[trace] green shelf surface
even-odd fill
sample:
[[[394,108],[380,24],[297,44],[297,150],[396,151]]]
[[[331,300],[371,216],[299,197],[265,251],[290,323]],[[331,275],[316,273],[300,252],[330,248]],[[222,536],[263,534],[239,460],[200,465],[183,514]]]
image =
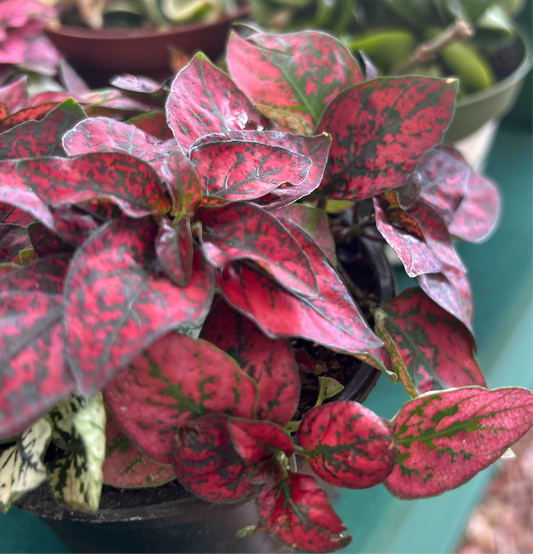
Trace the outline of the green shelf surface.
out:
[[[460,252],[468,268],[474,292],[475,310],[474,324],[478,345],[478,359],[491,387],[517,385],[532,388],[533,376],[531,338],[533,334],[533,227],[532,134],[528,129],[504,126],[498,130],[487,170],[488,175],[500,184],[504,203],[501,225],[494,237],[482,245],[459,244]],[[490,469],[481,473],[461,488],[430,500],[405,502],[395,499],[381,486],[364,491],[342,491],[334,505],[353,535],[353,542],[343,552],[390,553],[444,553],[452,551],[473,506],[478,499],[491,474]],[[59,539],[35,516],[13,509],[5,516],[0,515],[0,552],[69,552]],[[382,376],[365,404],[382,416],[390,419],[408,398],[403,389]],[[399,275],[399,283],[402,288],[410,284]]]

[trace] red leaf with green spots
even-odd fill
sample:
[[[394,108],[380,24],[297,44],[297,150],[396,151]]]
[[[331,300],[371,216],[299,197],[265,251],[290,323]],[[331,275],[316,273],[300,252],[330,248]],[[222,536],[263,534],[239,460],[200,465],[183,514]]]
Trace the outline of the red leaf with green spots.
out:
[[[92,216],[73,206],[67,205],[62,205],[55,207],[51,207],[54,219],[54,232],[68,243],[74,246],[81,246],[100,225],[94,220]]]
[[[327,161],[331,139],[328,135],[312,136],[304,136],[274,131],[229,131],[231,132],[208,135],[196,141],[192,148],[213,142],[231,141],[231,140],[263,143],[272,146],[281,147],[310,159],[314,162],[307,176],[302,183],[296,186],[281,186],[255,201],[271,211],[288,205],[311,193],[320,185]]]
[[[335,242],[332,234],[330,228],[328,216],[325,210],[308,206],[301,204],[293,204],[272,213],[283,222],[288,220],[293,222],[310,234],[314,241],[322,250],[335,268],[337,262]]]
[[[30,214],[50,228],[54,229],[54,219],[50,210],[42,200],[26,185],[17,171],[17,160],[0,161],[0,181],[2,185],[0,188],[0,202],[5,203],[18,208],[26,213]]]
[[[193,241],[189,219],[184,219],[176,226],[171,225],[168,220],[164,219],[161,224],[156,240],[156,249],[158,257],[167,275],[176,283],[181,286],[185,286],[189,283],[192,274],[193,254]]]
[[[14,113],[19,111],[26,107],[29,97],[27,85],[27,76],[24,75],[11,83],[0,88],[0,102],[5,105],[9,113]]]
[[[104,483],[118,488],[137,488],[161,485],[175,479],[175,474],[172,466],[158,464],[152,461],[148,457],[135,447],[131,441],[125,436],[107,409],[106,438],[106,457],[102,469]]]
[[[440,273],[420,275],[416,278],[418,284],[427,295],[436,303],[460,321],[473,333],[472,324],[473,308],[471,287],[467,275],[454,267],[444,265]]]
[[[331,197],[356,200],[361,200],[387,190],[401,186],[405,178],[413,171],[420,156],[427,150],[438,144],[452,117],[457,82],[421,77],[378,78],[355,86],[338,95],[327,108],[318,127],[317,133],[326,132],[332,135],[333,141],[330,150],[330,160],[323,183]]]
[[[28,214],[23,211],[8,204],[0,203],[0,221],[3,223],[8,223],[18,225],[27,226],[31,223],[35,221],[34,217]]]
[[[376,332],[383,339],[391,354],[394,370],[410,394],[414,395],[434,390],[472,385],[487,386],[484,377],[473,355],[474,344],[471,334],[463,324],[430,299],[424,292],[417,288],[404,290],[400,295],[380,306],[376,320]],[[389,348],[391,339],[396,347]]]
[[[499,191],[496,185],[485,177],[472,172],[466,191],[465,196],[454,215],[448,227],[450,234],[468,242],[479,243],[486,241],[495,231],[499,223],[501,212],[501,199]]]
[[[173,149],[179,148],[175,141],[161,141],[147,134],[135,126],[104,117],[98,117],[83,121],[65,135],[63,139],[63,145],[67,153],[71,156],[93,152],[122,152],[136,157],[148,162],[158,171],[166,155]]]
[[[0,133],[10,129],[15,126],[30,120],[40,120],[47,114],[60,104],[61,102],[54,101],[56,102],[49,102],[35,106],[29,107],[21,110],[0,121]]]
[[[192,422],[184,428],[174,437],[172,448],[172,463],[178,479],[183,486],[191,492],[202,499],[212,502],[228,503],[241,501],[250,495],[253,491],[253,486],[247,478],[245,465],[239,455],[234,451],[227,426],[228,420],[227,416],[217,415],[209,415]]]
[[[391,472],[394,466],[396,454],[389,424],[370,410],[355,402],[339,401],[313,408],[304,417],[298,431],[297,437],[300,445],[307,450],[310,466],[317,475],[325,481],[336,486],[354,489],[368,488],[383,482]]]
[[[151,135],[161,140],[166,140],[174,138],[172,132],[167,124],[166,115],[165,111],[159,112],[151,112],[143,114],[128,120],[127,123],[132,124],[146,133]]]
[[[74,390],[75,382],[67,368],[64,352],[64,339],[62,327],[63,310],[62,303],[62,282],[67,260],[59,258],[52,258],[47,260],[40,260],[4,276],[0,281],[0,408],[3,416],[0,422],[0,437],[9,437],[21,432]]]
[[[374,197],[374,209],[377,229],[402,262],[407,273],[411,278],[421,274],[439,272],[442,267],[442,263],[432,251],[426,243],[420,233],[415,234],[397,225],[392,211],[386,210],[386,202],[378,197]],[[395,213],[402,212],[405,216],[409,217],[406,213],[401,210],[394,210]],[[390,216],[393,221],[388,220]]]
[[[317,481],[313,476],[289,472],[285,475],[279,475],[275,481],[266,483],[262,486],[256,499],[260,520],[265,526],[276,538],[290,547],[305,552],[332,552],[346,547],[351,541],[351,536],[346,533],[347,529],[333,509],[325,492],[319,488]]]
[[[277,218],[259,208],[247,203],[236,203],[220,208],[205,208],[197,211],[197,220],[202,223],[202,231],[201,244],[204,255],[213,266],[222,268],[231,262],[239,260],[251,260],[258,264],[284,287],[290,290],[306,296],[316,296],[318,291],[316,278],[308,257],[299,243]]]
[[[161,174],[165,181],[173,199],[173,206],[171,211],[171,215],[180,217],[193,217],[196,211],[197,207],[201,205],[203,198],[200,182],[194,166],[188,158],[178,150],[176,150],[167,156],[161,168]]]
[[[230,37],[228,45],[227,60],[231,75],[241,90],[256,104],[275,110],[287,111],[300,117],[313,126],[317,125],[327,105],[340,93],[347,88],[363,81],[363,76],[355,60],[345,46],[338,40],[324,33],[313,31],[305,31],[296,33],[280,35],[257,33],[245,40],[233,32]],[[269,118],[276,120],[274,113],[269,113]]]
[[[148,164],[128,154],[109,152],[87,153],[75,158],[43,158],[35,160],[24,160],[17,163],[17,170],[25,184],[33,190],[45,203],[55,206],[88,202],[100,199],[105,199],[116,203],[127,216],[134,217],[141,217],[151,214],[169,212],[170,205],[164,194],[156,173]]]
[[[298,337],[310,340],[337,351],[356,355],[367,352],[382,345],[381,340],[373,334],[347,290],[345,286],[325,256],[309,235],[292,223],[286,221],[286,226],[306,252],[317,277],[319,292],[318,298],[306,298],[289,293],[277,285],[266,276],[255,271],[244,265],[236,270],[228,266],[224,272],[216,273],[217,283],[228,302],[236,309],[251,318],[264,333],[271,338],[283,338]]]
[[[86,117],[84,111],[73,99],[65,101],[50,112],[40,121],[29,121],[21,124],[12,129],[0,134],[0,158],[7,159],[33,158],[51,155],[59,155],[63,153],[61,142],[63,135],[77,123]]]
[[[187,66],[180,71],[172,84],[166,107],[166,111],[168,115],[168,123],[181,147],[186,151],[199,138],[208,134],[233,130],[256,129],[263,130],[263,119],[242,91],[238,89],[231,79],[209,61],[202,53],[198,53]]]
[[[283,452],[287,456],[291,456],[294,452],[294,446],[290,435],[279,426],[269,421],[256,421],[234,418],[230,418],[228,422],[228,427],[232,443],[235,450],[244,461],[248,465],[266,460],[272,457],[276,452]]]
[[[90,88],[88,86],[68,63],[63,58],[58,65],[58,79],[67,91],[76,95],[90,92]]]
[[[27,231],[33,247],[39,257],[45,257],[55,254],[70,253],[74,250],[71,245],[63,240],[51,231],[45,226],[39,222],[34,222],[28,226]]]
[[[181,426],[187,425],[194,419],[210,413],[224,413],[246,418],[253,418],[256,398],[255,384],[230,357],[208,342],[194,339],[182,334],[170,333],[154,343],[141,354],[105,388],[105,399],[114,417],[130,439],[138,445],[146,455],[162,463],[171,463],[171,439]]]
[[[27,227],[17,225],[1,223],[0,226],[0,261],[2,262],[17,261],[19,252],[31,244],[28,235]]]
[[[194,324],[205,320],[214,293],[212,270],[207,267],[198,252],[194,255],[192,279],[186,287],[175,286],[158,268],[154,244],[158,229],[151,220],[136,220],[122,219],[113,221],[104,226],[79,249],[72,260],[65,288],[65,324],[69,356],[81,391],[86,392],[102,388],[116,372],[128,364],[161,335],[182,324]]]
[[[528,431],[533,423],[533,396],[530,391],[518,388],[506,388],[487,390],[475,387],[432,393],[407,402],[391,422],[392,428],[399,454],[397,464],[385,483],[390,492],[403,499],[428,498],[462,485],[483,469],[491,464]]]
[[[264,335],[251,321],[229,307],[221,298],[210,312],[203,326],[201,337],[215,345],[235,359],[243,371],[256,381],[259,393],[256,408],[257,417],[282,425],[287,424],[295,413],[299,401],[300,385],[298,369],[290,342],[284,339],[273,340]]]
[[[204,194],[220,197],[227,201],[242,201],[256,199],[287,183],[295,186],[299,185],[307,178],[313,163],[309,158],[280,147],[268,145],[258,142],[228,141],[226,142],[215,142],[202,145],[194,145],[190,152],[190,158],[197,171]]]

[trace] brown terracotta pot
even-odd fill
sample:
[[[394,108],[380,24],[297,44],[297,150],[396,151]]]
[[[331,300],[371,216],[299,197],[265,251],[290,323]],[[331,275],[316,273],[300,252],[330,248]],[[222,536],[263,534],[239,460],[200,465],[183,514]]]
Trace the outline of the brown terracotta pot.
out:
[[[189,54],[201,50],[213,60],[223,54],[230,27],[233,22],[248,15],[249,11],[248,7],[242,7],[235,14],[225,16],[215,22],[177,26],[165,31],[160,31],[153,29],[112,29],[98,30],[69,26],[62,26],[56,29],[49,29],[45,32],[49,38],[79,73],[92,86],[104,86],[114,74],[129,73],[148,76],[157,79],[163,79],[171,75],[168,46],[173,46]]]

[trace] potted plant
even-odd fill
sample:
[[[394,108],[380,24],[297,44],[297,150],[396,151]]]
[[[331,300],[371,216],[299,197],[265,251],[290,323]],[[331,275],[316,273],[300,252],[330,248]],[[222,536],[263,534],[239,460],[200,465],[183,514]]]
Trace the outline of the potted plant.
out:
[[[3,351],[0,434],[5,442],[0,455],[2,508],[44,482],[61,507],[64,524],[79,533],[104,529],[109,550],[120,551],[119,529],[150,528],[151,508],[113,520],[113,511],[84,520],[79,511],[97,511],[104,479],[119,486],[150,486],[134,497],[140,509],[156,494],[151,487],[176,476],[179,482],[162,492],[183,497],[185,490],[219,507],[187,501],[179,508],[183,522],[199,511],[224,519],[225,507],[237,519],[244,500],[253,498],[260,520],[240,535],[267,533],[293,549],[322,552],[340,549],[351,540],[316,478],[336,487],[365,488],[381,483],[401,499],[426,498],[459,486],[505,453],[533,424],[533,394],[522,388],[489,389],[474,357],[471,296],[465,270],[450,237],[482,242],[497,225],[500,198],[494,184],[472,171],[455,150],[438,145],[453,115],[457,81],[422,77],[367,79],[346,48],[331,36],[313,31],[287,35],[230,36],[227,58],[231,79],[199,54],[175,77],[166,104],[167,127],[154,128],[152,119],[137,119],[133,125],[106,118],[88,118],[75,100],[66,100],[39,122],[29,121],[1,134],[1,200],[5,205],[3,277],[0,281]],[[363,360],[403,385],[412,397],[389,422],[352,400],[322,401],[341,387],[323,378],[313,408],[297,413],[301,374],[324,372],[316,353],[325,349]],[[391,244],[419,285],[379,305],[353,281],[336,257],[333,236],[339,245],[360,237]],[[20,267],[12,261],[30,248],[37,260]],[[26,507],[46,488],[25,496]],[[297,470],[306,459],[312,475]],[[14,217],[36,220],[27,227]],[[341,217],[325,215],[343,208]]]
[[[104,86],[113,75],[120,73],[142,74],[161,80],[172,75],[169,46],[186,54],[192,54],[199,50],[214,58],[222,55],[231,23],[247,14],[249,9],[231,0],[192,0],[184,1],[165,0],[158,2],[151,0],[138,0],[90,2],[79,0],[75,2],[56,2],[62,10],[59,20],[48,26],[47,34],[50,39],[88,83],[94,86]]]
[[[510,2],[495,0],[480,2],[468,0],[449,1],[433,0],[417,1],[365,0],[352,7],[350,3],[339,1],[325,3],[309,1],[297,6],[293,3],[250,0],[253,17],[265,28],[279,30],[314,28],[329,31],[340,37],[352,52],[362,52],[368,56],[383,75],[423,75],[437,77],[455,76],[460,82],[455,117],[446,134],[446,142],[451,143],[471,135],[491,119],[499,120],[511,109],[521,88],[523,80],[531,68],[530,38],[517,28],[513,19],[524,7],[525,1]]]

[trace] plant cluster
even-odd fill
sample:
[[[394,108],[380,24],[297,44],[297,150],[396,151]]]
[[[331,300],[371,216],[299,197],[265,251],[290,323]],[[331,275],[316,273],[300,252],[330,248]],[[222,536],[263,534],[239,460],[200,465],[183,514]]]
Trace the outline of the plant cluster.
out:
[[[361,489],[381,483],[401,499],[426,498],[459,486],[502,455],[533,423],[533,394],[521,388],[489,389],[474,357],[471,293],[465,270],[451,237],[477,242],[487,239],[498,221],[499,195],[493,183],[475,173],[455,150],[438,145],[452,117],[458,82],[424,77],[368,78],[342,43],[318,31],[286,35],[230,36],[227,58],[231,79],[199,53],[176,76],[168,94],[151,81],[126,75],[114,82],[122,87],[116,100],[166,106],[124,122],[108,117],[87,117],[80,103],[71,98],[0,134],[2,223],[0,297],[0,437],[5,441],[0,454],[0,505],[5,509],[23,493],[46,481],[57,502],[74,509],[97,510],[103,481],[116,486],[153,486],[175,478],[199,498],[216,502],[239,502],[255,493],[261,527],[291,547],[314,552],[334,551],[351,540],[314,476],[297,472],[295,454],[306,457],[315,475],[336,486]],[[303,339],[367,362],[402,384],[412,397],[389,422],[354,401],[334,401],[316,406],[294,422],[301,382],[293,338]],[[351,225],[334,227],[338,242],[364,236],[388,241],[419,285],[374,308],[372,330],[342,279],[326,209],[337,210],[340,204],[351,213]],[[72,91],[73,98],[87,98],[88,92]]]
[[[371,58],[382,74],[403,75],[412,74],[436,77],[455,76],[460,80],[459,98],[489,87],[515,69],[524,57],[523,47],[517,39],[513,18],[523,9],[525,2],[520,0],[361,0],[355,4],[345,0],[334,0],[327,2],[308,0],[296,4],[290,0],[249,0],[254,18],[263,28],[281,30],[315,28],[331,32],[342,39],[352,52],[363,52]]]

